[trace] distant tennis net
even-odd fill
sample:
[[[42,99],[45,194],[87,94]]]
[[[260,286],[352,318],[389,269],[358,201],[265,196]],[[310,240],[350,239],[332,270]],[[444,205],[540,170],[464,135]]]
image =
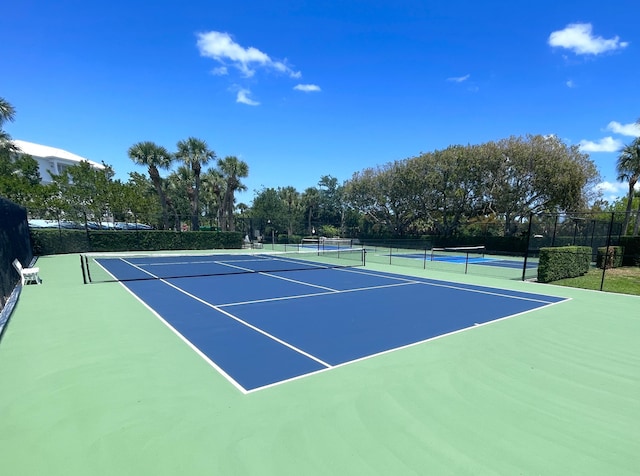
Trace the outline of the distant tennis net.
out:
[[[307,250],[317,249],[318,250],[338,250],[351,248],[355,246],[357,247],[357,241],[349,238],[332,238],[321,237],[317,238],[305,238],[301,240],[300,247]]]
[[[170,279],[254,273],[312,270],[365,266],[365,251],[361,249],[341,249],[334,250],[299,251],[287,252],[269,252],[245,254],[238,253],[218,254],[131,253],[119,254],[104,253],[96,254],[84,254],[80,256],[84,284],[105,282],[134,281],[160,279]]]
[[[430,261],[464,262],[475,259],[484,258],[485,250],[485,246],[480,245],[478,246],[445,247],[439,248],[432,248],[430,252]]]

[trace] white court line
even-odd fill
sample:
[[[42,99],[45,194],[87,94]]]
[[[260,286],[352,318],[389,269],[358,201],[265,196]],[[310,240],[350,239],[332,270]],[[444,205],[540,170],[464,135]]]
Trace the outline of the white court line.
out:
[[[191,349],[217,371],[229,382],[242,393],[246,395],[248,391],[205,354],[196,346],[167,321],[147,303],[134,292],[126,286],[124,282],[120,281],[97,261],[96,262],[99,266],[125,289],[131,295],[154,315],[171,331]],[[122,257],[122,261],[127,262]]]
[[[231,303],[219,304],[218,307],[229,307],[250,304],[267,302],[291,300],[321,296],[358,292],[379,289],[389,288],[410,285],[419,283],[406,282],[408,283],[399,283],[384,285],[366,287],[343,290],[339,290],[299,295],[284,296],[273,298],[268,298],[246,301],[237,302]]]
[[[245,392],[248,394],[256,392],[315,375],[331,370],[350,365],[377,357],[416,346],[445,337],[464,332],[477,328],[489,325],[542,309],[546,307],[553,306],[571,300],[570,298],[565,298],[565,301],[560,301],[551,303],[547,302],[545,306],[538,307],[517,313],[481,323],[476,323],[467,327],[404,345],[361,357],[334,365],[331,367],[299,375],[285,380],[279,381],[263,386],[254,388]]]
[[[424,278],[431,280],[429,281],[421,281],[420,278],[414,279],[405,278],[401,276],[394,277],[388,276],[374,272],[373,273],[351,269],[338,269],[338,271],[358,273],[379,277],[386,277],[390,279],[395,279],[403,281],[405,280],[410,282],[429,286],[440,287],[471,292],[496,296],[536,302],[547,303],[551,304],[552,302],[546,300],[540,299],[494,292],[477,289],[469,288],[462,285],[448,284],[431,282],[432,278]],[[531,293],[524,291],[523,294],[531,294]],[[521,291],[513,291],[517,293]]]
[[[330,369],[331,365],[293,345],[257,327],[220,308],[220,307],[212,304],[167,281],[167,280],[155,276],[158,280],[197,301],[227,316],[241,324],[255,331],[304,356]],[[123,259],[123,261],[132,266],[137,268],[153,277],[154,275],[145,270],[138,267],[134,264]]]
[[[154,314],[191,348],[244,394],[252,393],[337,368],[407,348],[415,346],[434,340],[487,325],[538,310],[550,306],[562,303],[571,299],[565,298],[561,301],[553,302],[530,298],[467,288],[462,285],[456,285],[427,282],[395,275],[390,275],[358,270],[350,268],[334,268],[339,271],[355,273],[401,281],[400,283],[339,291],[337,293],[356,292],[366,290],[417,284],[448,288],[542,303],[546,305],[479,324],[475,323],[471,326],[444,334],[358,358],[353,360],[334,365],[329,364],[248,323],[225,311],[221,307],[233,306],[255,302],[263,302],[277,300],[293,299],[301,297],[311,297],[321,295],[337,294],[335,291],[297,296],[251,301],[216,306],[205,301],[135,265],[122,258],[123,261],[194,299],[224,314],[242,324],[308,357],[324,366],[325,368],[259,387],[248,390],[243,387],[221,368],[201,351],[132,291],[121,283],[131,294]],[[259,273],[271,277],[279,278],[266,273]]]
[[[268,272],[263,272],[254,270],[250,268],[247,268],[236,265],[232,265],[224,262],[220,262],[220,264],[245,271],[252,272],[262,275],[295,283],[326,290],[332,292],[338,292],[338,290],[331,288],[301,281],[299,281],[275,275]],[[282,261],[287,261],[285,260],[279,260]]]

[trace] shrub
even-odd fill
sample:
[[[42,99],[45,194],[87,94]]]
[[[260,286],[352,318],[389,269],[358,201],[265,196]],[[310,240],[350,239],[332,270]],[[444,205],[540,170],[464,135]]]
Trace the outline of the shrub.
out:
[[[619,245],[624,246],[623,266],[640,266],[640,236],[633,237],[629,236],[620,237]]]
[[[622,266],[624,253],[624,248],[620,246],[611,246],[607,247],[598,247],[597,252],[596,266],[601,269],[604,268],[608,269]]]
[[[229,249],[242,248],[242,234],[238,232],[214,232],[200,231],[196,232],[154,231],[141,230],[131,231],[99,231],[40,229],[31,230],[34,254],[43,255],[82,252],[108,252],[131,251],[175,250]]]
[[[538,267],[538,281],[545,283],[561,279],[580,276],[586,273],[589,269],[591,261],[591,247],[567,246],[565,247],[541,248]]]

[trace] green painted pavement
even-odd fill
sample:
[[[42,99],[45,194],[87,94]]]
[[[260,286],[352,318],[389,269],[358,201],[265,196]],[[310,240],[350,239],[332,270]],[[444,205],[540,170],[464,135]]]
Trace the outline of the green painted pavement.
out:
[[[518,282],[412,270],[406,273],[570,297],[567,302],[247,395],[239,392],[119,284],[82,285],[78,255],[39,258],[43,286],[26,286],[0,343],[0,466],[4,475],[331,475],[640,475],[640,298]],[[402,268],[371,264],[367,268],[397,272]]]

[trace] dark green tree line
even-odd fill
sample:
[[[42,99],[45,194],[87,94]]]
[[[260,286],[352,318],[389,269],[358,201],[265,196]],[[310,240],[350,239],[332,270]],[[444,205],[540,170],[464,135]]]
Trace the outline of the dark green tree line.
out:
[[[524,221],[532,213],[577,211],[585,209],[590,198],[589,191],[600,177],[593,162],[575,146],[567,146],[554,136],[510,137],[501,141],[472,146],[453,146],[357,173],[345,185],[344,190],[346,204],[362,214],[363,219],[399,234],[407,232],[422,234],[435,232],[447,236],[454,234],[463,224],[480,219],[491,219],[503,223],[505,236],[514,232],[514,223]]]

